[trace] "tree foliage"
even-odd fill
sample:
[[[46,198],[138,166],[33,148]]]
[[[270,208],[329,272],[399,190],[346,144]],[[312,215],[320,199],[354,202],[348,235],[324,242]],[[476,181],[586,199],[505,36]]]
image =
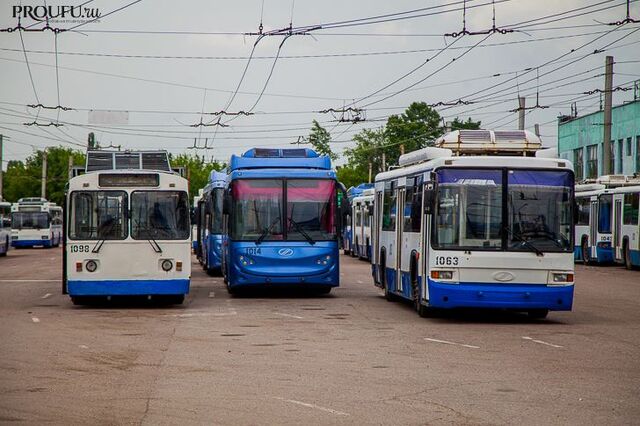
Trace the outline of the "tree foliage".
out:
[[[214,170],[220,171],[226,168],[226,164],[217,162],[206,162],[204,156],[182,154],[175,156],[171,156],[171,163],[172,167],[184,167],[187,172],[187,177],[189,180],[189,192],[191,197],[197,195],[199,189],[203,188],[207,185],[210,173]]]
[[[460,130],[464,129],[469,130],[476,130],[481,128],[481,122],[479,121],[476,122],[469,118],[465,121],[461,120],[457,117],[450,123],[451,130]]]
[[[308,139],[314,150],[321,155],[326,155],[330,157],[332,161],[338,160],[338,155],[331,150],[330,144],[331,140],[331,136],[329,132],[324,128],[314,119],[313,122]]]
[[[42,167],[44,151],[39,149],[24,161],[10,161],[4,174],[3,195],[6,201],[15,202],[22,197],[37,197],[41,196]],[[47,148],[47,177],[46,198],[58,204],[63,204],[65,186],[68,182],[69,158],[73,157],[73,165],[84,165],[85,157],[83,152],[60,146]]]

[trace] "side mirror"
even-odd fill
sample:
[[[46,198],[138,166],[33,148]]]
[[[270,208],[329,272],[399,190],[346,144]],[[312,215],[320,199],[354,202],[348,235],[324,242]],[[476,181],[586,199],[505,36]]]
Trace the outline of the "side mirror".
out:
[[[433,182],[426,182],[424,192],[424,214],[430,214],[434,211],[435,193],[435,188]]]

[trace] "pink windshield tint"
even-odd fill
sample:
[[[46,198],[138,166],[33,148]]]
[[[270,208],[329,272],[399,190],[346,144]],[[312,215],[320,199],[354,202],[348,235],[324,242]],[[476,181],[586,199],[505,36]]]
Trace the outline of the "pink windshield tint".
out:
[[[287,181],[287,217],[293,220],[294,224],[290,222],[288,229],[295,233],[295,224],[303,227],[306,231],[323,232],[331,234],[335,232],[334,225],[336,203],[335,190],[335,181],[331,180],[314,180],[297,179]]]
[[[233,198],[237,200],[256,198],[261,198],[282,197],[282,181],[269,179],[259,180],[258,179],[246,180],[240,180],[233,182],[232,188],[233,194]]]

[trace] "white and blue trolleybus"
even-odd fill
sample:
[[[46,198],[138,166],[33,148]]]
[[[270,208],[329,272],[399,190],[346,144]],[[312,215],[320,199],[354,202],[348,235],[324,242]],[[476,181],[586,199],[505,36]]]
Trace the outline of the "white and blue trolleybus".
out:
[[[18,202],[13,204],[11,208],[12,246],[17,248],[41,246],[45,248],[55,247],[59,246],[62,240],[63,228],[62,224],[63,218],[63,212],[61,207],[43,198],[35,197],[30,198],[20,198]]]
[[[166,151],[132,152],[88,151],[86,173],[70,180],[66,197],[65,235],[63,269],[63,292],[69,294],[74,303],[82,303],[91,299],[116,296],[143,296],[181,304],[189,290],[191,265],[188,181],[171,170]]]
[[[228,232],[223,247],[223,272],[228,290],[233,293],[244,287],[294,286],[314,290],[320,293],[328,293],[339,284],[339,237],[341,230],[342,210],[346,210],[346,196],[342,201],[343,209],[338,208],[337,192],[343,190],[327,156],[321,156],[309,149],[266,149],[254,148],[239,156],[231,157],[223,207]]]
[[[528,312],[533,318],[545,317],[549,310],[572,310],[574,288],[573,235],[574,176],[571,163],[564,160],[534,157],[541,144],[539,137],[527,131],[460,130],[449,133],[435,141],[434,146],[400,156],[400,168],[376,175],[375,187],[372,270],[375,284],[383,289],[388,300],[398,297],[412,301],[420,316],[426,316],[438,308],[500,308]]]
[[[11,203],[2,201],[0,201],[0,256],[6,256],[7,253],[11,245],[11,222],[10,218],[11,210]]]

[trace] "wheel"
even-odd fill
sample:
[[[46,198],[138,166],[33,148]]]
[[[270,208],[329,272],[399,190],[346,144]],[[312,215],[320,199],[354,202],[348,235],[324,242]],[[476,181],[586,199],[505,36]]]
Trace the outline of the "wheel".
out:
[[[179,295],[173,295],[167,296],[165,300],[167,305],[178,305],[183,304],[185,297],[184,293]]]
[[[582,240],[581,247],[582,260],[584,265],[588,265],[591,264],[591,259],[589,253],[589,251],[588,242],[586,238]]]
[[[626,269],[630,270],[633,269],[633,265],[631,261],[631,255],[629,247],[628,241],[625,241],[623,248],[624,265]]]
[[[529,318],[532,319],[542,319],[546,318],[550,310],[546,309],[535,309],[533,310],[529,310],[527,313]]]
[[[5,241],[5,245],[4,250],[1,254],[0,252],[0,257],[8,256],[7,255],[10,245],[9,247],[9,241],[8,236]]]
[[[74,296],[76,297],[71,297],[71,302],[76,306],[89,304],[89,303],[91,299],[88,297]]]

